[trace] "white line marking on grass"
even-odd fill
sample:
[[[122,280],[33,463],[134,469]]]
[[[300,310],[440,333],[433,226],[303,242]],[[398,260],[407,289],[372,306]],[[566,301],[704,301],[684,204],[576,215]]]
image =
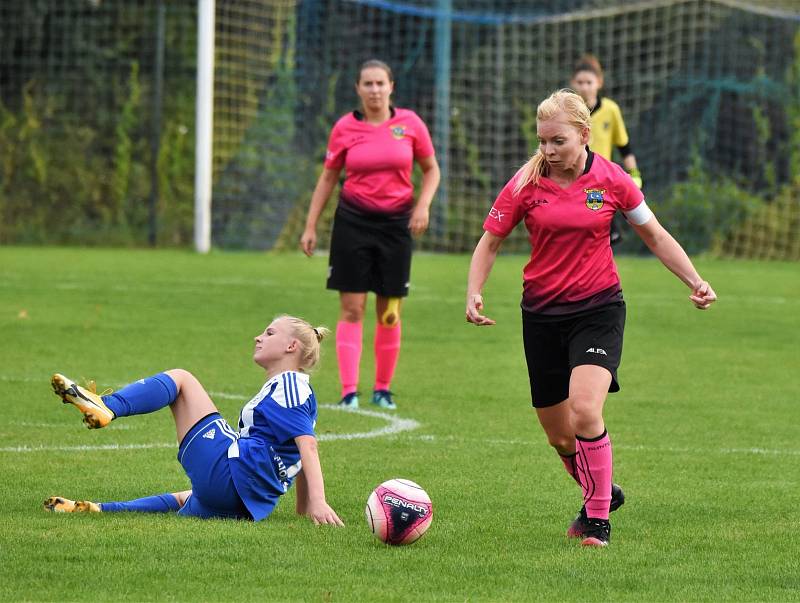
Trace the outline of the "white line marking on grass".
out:
[[[639,451],[644,451],[662,453],[686,453],[697,454],[704,453],[760,455],[769,456],[800,456],[800,450],[788,449],[770,449],[757,447],[747,448],[719,448],[715,449],[680,447],[661,447],[637,445],[614,444],[614,448],[618,450]],[[432,442],[439,441],[452,441],[468,443],[470,442],[508,446],[534,445],[538,443],[531,440],[478,439],[462,438],[454,436],[414,435],[406,435],[406,439]]]
[[[388,425],[367,432],[336,434],[320,434],[317,439],[324,441],[366,439],[386,436],[417,429],[420,425],[416,420],[402,418],[394,415],[376,411],[357,409],[351,409],[330,404],[322,404],[319,408],[344,412],[381,419],[387,421]]]
[[[77,424],[73,422],[67,423],[47,423],[43,422],[39,423],[33,422],[13,422],[13,421],[8,424],[15,426],[30,428],[65,428],[74,429]],[[113,424],[105,428],[109,430],[134,430],[138,428],[129,424]]]
[[[370,431],[351,433],[329,433],[317,435],[317,439],[321,441],[350,440],[365,439],[384,437],[416,429],[421,425],[417,421],[382,412],[367,410],[342,408],[336,405],[322,404],[320,408],[350,413],[385,420],[387,425]],[[104,445],[36,446],[23,445],[19,446],[0,447],[0,453],[64,452],[108,451],[150,449],[173,448],[177,449],[177,443],[153,443],[149,444],[108,444]],[[62,426],[53,423],[51,426]]]
[[[244,401],[252,398],[244,395],[230,394],[223,392],[208,392],[209,396],[213,399],[214,398],[236,400]]]
[[[96,445],[51,446],[18,446],[4,447],[0,448],[0,452],[19,453],[42,452],[72,452],[95,451],[107,451],[162,448],[173,448],[177,449],[177,443],[153,443],[151,444],[118,444]]]
[[[44,381],[40,378],[22,377],[4,375],[0,375],[0,381],[9,382],[40,383]]]

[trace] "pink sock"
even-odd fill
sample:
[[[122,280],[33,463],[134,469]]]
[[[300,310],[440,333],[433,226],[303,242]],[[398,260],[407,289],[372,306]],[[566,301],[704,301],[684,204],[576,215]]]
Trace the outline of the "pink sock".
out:
[[[337,324],[336,337],[336,350],[343,397],[357,390],[359,378],[359,366],[362,349],[362,322],[354,323],[339,320]]]
[[[576,435],[576,445],[578,454],[576,458],[578,473],[583,491],[587,517],[607,520],[609,516],[609,508],[611,500],[612,470],[612,452],[611,441],[606,430],[602,435],[596,438],[586,439]]]
[[[395,326],[389,327],[377,323],[375,334],[374,345],[376,365],[375,390],[388,390],[394,373],[399,355],[401,343],[401,326],[399,321]]]
[[[559,453],[559,457],[560,457],[565,468],[568,473],[575,481],[581,487],[581,482],[578,473],[578,469],[576,465],[577,457],[577,452],[569,455],[564,455]]]

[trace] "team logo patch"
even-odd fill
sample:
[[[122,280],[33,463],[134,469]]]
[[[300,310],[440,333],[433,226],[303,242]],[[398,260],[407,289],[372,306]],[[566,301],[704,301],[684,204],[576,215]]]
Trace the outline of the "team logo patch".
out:
[[[586,207],[593,211],[597,211],[602,208],[604,201],[604,195],[606,191],[605,189],[583,189],[587,196],[586,199]]]
[[[391,132],[393,137],[398,140],[402,140],[405,136],[406,126],[402,125],[398,125],[391,128]]]

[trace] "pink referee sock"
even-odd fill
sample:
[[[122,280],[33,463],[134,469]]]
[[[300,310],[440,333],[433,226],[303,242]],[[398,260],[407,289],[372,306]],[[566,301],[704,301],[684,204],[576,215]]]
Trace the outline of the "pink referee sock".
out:
[[[389,390],[398,359],[401,345],[401,323],[398,321],[395,326],[389,327],[377,323],[375,333],[374,344],[376,364],[375,390]]]
[[[343,397],[357,390],[359,378],[359,367],[362,350],[362,335],[363,331],[362,322],[352,323],[344,321],[338,321],[336,332],[336,350]]]
[[[612,452],[611,441],[606,430],[601,435],[595,438],[584,438],[576,435],[577,459],[577,468],[583,492],[587,516],[591,518],[608,520],[609,516],[609,510],[611,499],[612,473]]]
[[[581,487],[581,482],[578,474],[578,470],[576,464],[577,456],[577,452],[568,455],[564,455],[559,453],[559,457],[560,457],[565,468],[568,473],[575,481]]]

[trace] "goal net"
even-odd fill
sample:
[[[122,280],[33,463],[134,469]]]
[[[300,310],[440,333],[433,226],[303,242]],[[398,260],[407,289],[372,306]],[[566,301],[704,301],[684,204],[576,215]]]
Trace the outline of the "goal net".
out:
[[[620,104],[643,177],[646,195],[666,226],[694,252],[709,249],[740,255],[760,255],[764,241],[778,235],[799,240],[797,225],[800,203],[796,189],[786,188],[798,172],[800,95],[798,80],[800,11],[796,2],[685,0],[618,1],[442,0],[327,0],[299,2],[278,0],[263,2],[225,2],[218,6],[215,130],[214,238],[223,246],[295,248],[314,183],[320,171],[328,132],[338,116],[356,107],[354,87],[357,65],[371,57],[389,62],[395,72],[395,104],[419,112],[431,130],[445,177],[432,211],[431,229],[418,245],[425,249],[466,252],[475,244],[493,197],[536,147],[535,107],[552,90],[568,85],[575,60],[588,51],[598,56],[606,72],[604,93]],[[525,249],[524,231],[516,231],[505,248]],[[796,257],[796,246],[784,245],[785,252],[766,254]],[[320,230],[323,246],[329,230],[323,220]],[[628,236],[627,250],[639,249]]]
[[[792,0],[216,0],[215,16],[212,238],[218,248],[296,249],[313,187],[320,172],[329,130],[338,117],[357,106],[354,84],[358,64],[374,57],[391,64],[396,78],[394,104],[415,110],[430,126],[444,178],[431,212],[431,226],[417,248],[436,251],[469,252],[480,235],[482,222],[497,192],[536,148],[535,111],[537,103],[555,89],[568,85],[575,61],[586,52],[597,55],[606,72],[604,94],[620,104],[644,182],[645,194],[659,218],[692,253],[707,251],[734,256],[798,259],[800,235],[800,3]],[[77,242],[84,244],[186,245],[192,242],[195,163],[195,95],[197,87],[198,0],[0,0],[0,243]],[[326,247],[336,191],[319,226],[320,247]],[[524,229],[515,230],[504,249],[525,251]],[[635,253],[642,249],[630,232],[618,250]]]

